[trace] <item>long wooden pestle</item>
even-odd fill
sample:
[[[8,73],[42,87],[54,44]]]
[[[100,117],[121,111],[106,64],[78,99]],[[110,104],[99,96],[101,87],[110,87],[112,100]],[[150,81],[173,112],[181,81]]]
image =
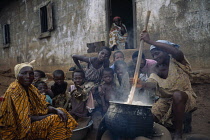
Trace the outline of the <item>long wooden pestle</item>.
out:
[[[140,67],[142,56],[142,50],[144,43],[144,42],[142,39],[140,42],[139,52],[138,55],[137,62],[134,75],[132,88],[131,89],[128,100],[127,101],[128,104],[132,104],[133,99],[136,88],[137,83],[139,74]],[[145,21],[144,30],[142,31],[146,31],[147,29],[148,24],[150,16],[151,11],[147,11],[147,13]]]

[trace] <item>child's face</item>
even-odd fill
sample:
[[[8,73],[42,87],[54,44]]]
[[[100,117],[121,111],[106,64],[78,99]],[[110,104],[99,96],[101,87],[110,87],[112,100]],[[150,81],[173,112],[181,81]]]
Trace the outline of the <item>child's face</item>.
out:
[[[39,80],[41,76],[40,77],[40,73],[35,71],[34,74],[34,81],[38,81]]]
[[[103,50],[99,52],[98,57],[98,59],[101,61],[105,61],[103,60],[109,59],[110,55],[109,51],[108,51],[105,49],[103,49]]]
[[[37,88],[42,94],[45,94],[47,92],[48,88],[46,83],[40,83]]]
[[[62,75],[54,75],[53,79],[56,84],[61,85],[65,82],[64,81],[65,77]]]
[[[140,68],[143,68],[144,67],[146,63],[146,59],[143,59],[142,57],[141,61]],[[134,58],[133,57],[133,62],[136,66],[137,62],[138,57]]]
[[[122,53],[116,53],[114,59],[114,61],[121,60],[125,61],[124,60],[124,57]]]
[[[82,73],[78,72],[74,72],[73,76],[73,80],[75,85],[82,85],[84,82],[84,77]]]
[[[102,77],[104,82],[107,83],[111,83],[113,80],[113,76],[112,72],[106,71],[105,72],[104,70],[103,75]]]
[[[119,64],[116,68],[115,70],[118,76],[123,76],[127,71],[127,67],[125,65],[121,64]]]

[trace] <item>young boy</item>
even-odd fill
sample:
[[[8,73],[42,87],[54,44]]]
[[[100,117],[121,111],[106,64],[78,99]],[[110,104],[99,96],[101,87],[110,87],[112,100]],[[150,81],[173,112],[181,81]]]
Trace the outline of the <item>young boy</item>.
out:
[[[142,58],[141,60],[139,77],[140,79],[145,81],[149,76],[151,72],[152,67],[156,65],[154,64],[158,63],[154,60],[150,59],[146,59],[144,53],[142,53]],[[138,56],[139,51],[137,51],[133,53],[132,56],[132,63],[131,61],[128,68],[129,76],[131,77],[135,76],[134,75],[135,70]],[[143,78],[144,76],[144,79],[142,79]]]
[[[51,86],[51,89],[54,95],[53,102],[53,106],[56,107],[60,107],[64,108],[68,110],[69,109],[69,105],[68,103],[70,96],[67,89],[68,85],[67,82],[64,81],[65,78],[64,73],[62,70],[55,70],[53,73],[53,79],[55,83]]]
[[[34,70],[34,79],[32,84],[35,85],[36,83],[37,82],[47,80],[46,76],[44,72],[40,70]]]
[[[85,73],[81,70],[75,70],[72,75],[74,83],[74,85],[71,85],[70,89],[68,90],[71,92],[70,95],[70,101],[71,105],[69,113],[77,120],[80,118],[84,117],[88,117],[88,113],[91,113],[92,109],[94,109],[94,105],[93,98],[91,90],[94,85],[89,85],[86,83],[85,82]]]
[[[40,92],[41,93],[46,96],[46,101],[50,103],[51,104],[52,104],[52,100],[50,96],[48,94],[49,91],[47,85],[44,81],[40,81],[36,82],[35,86]]]
[[[100,94],[103,109],[103,113],[107,113],[106,112],[109,106],[109,101],[114,100],[115,100],[117,93],[116,88],[116,84],[114,82],[114,73],[113,69],[109,68],[105,68],[103,71],[102,75],[102,79],[104,82],[103,84],[99,86],[99,96]]]
[[[42,81],[46,82],[48,78],[46,76],[45,72],[44,72],[40,70],[34,70],[34,80],[32,84],[35,85],[39,82]],[[47,93],[45,93],[51,97],[49,98],[53,98],[54,96],[51,90],[48,89]]]
[[[122,101],[124,101],[122,102],[127,101],[129,93],[130,93],[130,86],[131,88],[129,81],[129,76],[127,70],[127,65],[124,61],[120,60],[119,60],[114,63],[115,67],[115,70],[114,68],[116,75],[115,73],[114,80],[114,81],[116,85],[119,92],[120,92],[118,96],[119,96],[118,100]]]
[[[113,55],[113,63],[118,60],[123,60],[124,62],[124,56],[123,52],[119,51],[116,51]],[[114,64],[109,67],[112,68],[114,71]]]

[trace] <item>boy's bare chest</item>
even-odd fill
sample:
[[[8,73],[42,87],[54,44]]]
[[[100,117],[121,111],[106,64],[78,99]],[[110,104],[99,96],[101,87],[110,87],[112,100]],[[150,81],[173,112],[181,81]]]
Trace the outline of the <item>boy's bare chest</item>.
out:
[[[115,88],[114,86],[110,85],[106,85],[104,86],[104,90],[105,92],[107,97],[108,97],[109,99],[110,95],[114,94],[116,89]]]

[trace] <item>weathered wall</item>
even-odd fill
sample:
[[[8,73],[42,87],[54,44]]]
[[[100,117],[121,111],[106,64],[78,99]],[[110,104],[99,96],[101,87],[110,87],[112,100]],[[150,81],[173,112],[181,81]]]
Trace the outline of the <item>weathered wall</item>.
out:
[[[143,28],[144,22],[147,10],[151,10],[151,17],[149,23],[148,30],[151,35],[151,39],[158,40],[158,39],[165,40],[169,40],[178,44],[181,45],[181,49],[189,60],[191,64],[194,69],[210,69],[210,1],[208,0],[148,0],[137,0],[137,28],[139,33]]]
[[[44,39],[38,39],[40,32],[40,26],[39,11],[40,7],[44,6],[48,1],[46,0],[19,0],[10,3],[9,5],[6,5],[4,9],[0,11],[0,22],[1,26],[6,23],[10,23],[10,30],[11,42],[9,48],[3,48],[2,31],[2,27],[0,30],[0,65],[1,69],[12,68],[16,64],[20,62],[30,61],[36,58],[37,62],[35,68],[44,70],[47,72],[51,72],[55,69],[61,68],[59,69],[67,70],[72,62],[71,54],[78,53],[83,54],[87,52],[86,43],[89,43],[99,41],[106,41],[107,39],[105,7],[105,1],[103,0],[91,1],[93,0],[52,0],[53,4],[53,11],[55,19],[54,21],[55,25],[55,30],[51,32],[51,37]]]
[[[39,39],[40,31],[39,9],[46,4],[49,0],[18,0],[12,2],[0,11],[0,24],[1,26],[6,23],[10,23],[11,42],[9,48],[3,48],[2,32],[2,28],[0,28],[0,69],[13,68],[14,65],[20,62],[30,61],[34,59],[38,60],[37,61],[35,69],[41,69],[47,72],[51,72],[54,70],[59,68],[67,71],[72,62],[71,55],[75,53],[85,54],[87,50],[86,43],[89,43],[99,41],[107,41],[106,18],[105,4],[106,0],[56,0],[52,0],[53,6],[55,29],[51,33],[51,38]],[[160,39],[166,39],[181,45],[181,49],[187,57],[194,69],[210,69],[210,1],[208,0],[136,0],[137,34],[143,29],[144,21],[147,9],[152,11],[148,29],[151,34],[151,38],[155,40]],[[149,55],[148,46],[146,46],[146,51],[148,57]]]

